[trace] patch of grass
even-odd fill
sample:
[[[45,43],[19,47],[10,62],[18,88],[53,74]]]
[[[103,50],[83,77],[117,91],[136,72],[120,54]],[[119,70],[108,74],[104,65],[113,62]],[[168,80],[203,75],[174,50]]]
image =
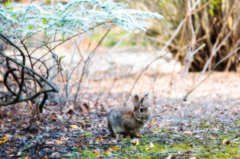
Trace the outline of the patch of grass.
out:
[[[88,133],[84,133],[78,134],[81,136],[91,137],[94,136],[92,133],[86,132]]]
[[[91,151],[87,150],[85,152],[84,150],[81,154],[82,158],[95,158],[96,154]]]
[[[143,159],[164,158],[168,157],[170,155],[177,158],[188,158],[192,157],[203,158],[236,158],[240,157],[240,138],[238,142],[239,129],[237,125],[233,124],[227,129],[222,129],[223,123],[214,123],[219,126],[217,130],[214,125],[209,125],[202,120],[202,125],[193,125],[189,126],[189,130],[201,129],[200,130],[204,129],[208,131],[206,131],[195,134],[185,134],[177,132],[173,130],[167,129],[153,129],[158,132],[154,134],[150,133],[146,134],[141,134],[144,136],[139,139],[139,145],[136,145],[130,142],[133,139],[120,139],[121,144],[117,146],[121,149],[112,151],[110,149],[113,146],[111,145],[103,147],[98,147],[100,150],[104,158],[139,158]],[[94,154],[93,151],[87,150],[81,152],[84,158],[95,158],[97,154]],[[105,152],[110,150],[111,152],[111,156],[106,156]],[[229,141],[229,143],[223,142],[225,140]],[[228,127],[224,124],[224,128]]]
[[[211,125],[198,125],[195,127],[200,128],[204,128],[202,129],[209,128],[213,128],[215,126]]]
[[[213,120],[211,119],[203,119],[204,122],[207,122]]]

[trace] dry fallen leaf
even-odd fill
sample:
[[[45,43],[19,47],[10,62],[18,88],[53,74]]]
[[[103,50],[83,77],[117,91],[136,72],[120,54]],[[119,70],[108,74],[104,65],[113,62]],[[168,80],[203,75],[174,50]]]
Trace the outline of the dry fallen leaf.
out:
[[[73,128],[75,129],[79,129],[81,128],[76,125],[69,125]]]
[[[111,140],[112,143],[117,143],[117,140]]]
[[[110,151],[106,151],[105,153],[107,156],[111,156],[112,154]]]
[[[195,138],[200,138],[200,136],[198,135],[196,135]]]
[[[146,150],[146,151],[153,147],[154,147],[154,145],[151,141],[149,145],[145,150]]]
[[[103,157],[103,155],[101,154],[99,154],[94,157]]]
[[[10,134],[5,134],[5,137],[11,138],[13,136]]]
[[[17,154],[17,156],[20,156],[21,155],[21,151],[20,150]]]
[[[57,145],[63,144],[65,142],[60,140],[55,140],[54,143],[55,141]]]
[[[184,131],[183,134],[186,134],[191,135],[193,133],[190,131]]]
[[[59,153],[57,152],[55,152],[50,155],[52,156],[59,156]]]
[[[152,124],[153,124],[156,122],[154,121],[149,122]]]
[[[5,143],[7,141],[8,137],[4,137],[0,138],[0,144]]]
[[[49,140],[44,143],[50,145],[55,143],[53,142],[55,141],[51,141]]]
[[[97,138],[96,142],[100,141],[99,140],[99,138]]]
[[[78,150],[82,152],[82,151],[79,147]]]
[[[150,148],[154,147],[154,145],[151,141],[149,146]]]
[[[130,141],[132,143],[136,145],[140,144],[139,143],[139,139],[134,139]]]
[[[61,136],[61,140],[64,141],[68,141],[69,138],[67,138],[63,136],[62,138]]]
[[[97,150],[94,150],[93,153],[97,153],[95,154],[101,153]]]
[[[110,150],[121,150],[121,148],[115,146],[110,148],[108,149]]]

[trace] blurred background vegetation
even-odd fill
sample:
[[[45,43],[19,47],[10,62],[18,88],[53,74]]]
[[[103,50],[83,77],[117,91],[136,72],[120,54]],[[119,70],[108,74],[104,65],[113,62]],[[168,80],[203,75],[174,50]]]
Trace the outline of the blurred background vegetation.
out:
[[[205,43],[207,45],[194,55],[190,68],[190,71],[202,71],[208,59],[210,61],[207,69],[211,69],[219,61],[240,46],[240,27],[239,23],[240,11],[240,0],[114,0],[117,2],[124,2],[129,4],[129,8],[133,8],[146,11],[157,12],[164,16],[165,20],[151,20],[150,23],[152,24],[151,28],[146,31],[148,32],[143,32],[136,34],[131,34],[120,46],[145,46],[152,51],[158,50],[162,48],[170,38],[178,27],[181,21],[185,19],[184,23],[177,35],[168,47],[168,50],[172,52],[177,60],[184,64],[187,62],[187,54],[189,47],[196,48]],[[220,71],[238,71],[239,51],[216,67],[216,70]],[[118,32],[110,33],[104,44],[107,46],[113,46],[123,37],[124,31],[120,31]],[[188,8],[189,1],[192,5],[197,4],[195,8],[189,14],[189,6]]]
[[[146,44],[155,49],[161,48],[171,36],[178,26],[181,21],[186,18],[185,23],[176,37],[168,48],[183,64],[187,61],[184,61],[188,47],[190,46],[192,39],[196,49],[205,42],[206,46],[196,54],[194,55],[192,65],[191,63],[190,71],[201,71],[208,58],[212,56],[211,67],[235,49],[240,46],[240,29],[239,20],[240,4],[239,0],[201,0],[197,5],[195,9],[190,16],[187,15],[188,11],[188,0],[143,0],[139,1],[133,0],[128,2],[132,8],[151,11],[161,13],[166,19],[162,21],[152,20],[152,28],[147,31],[144,36]],[[225,71],[232,70],[237,71],[238,66],[239,52],[230,58],[217,67],[217,70]],[[221,43],[228,34],[229,36],[224,43],[221,48],[217,51],[216,55],[212,55],[213,49]],[[198,1],[196,0],[191,0],[192,5]],[[193,25],[194,33],[190,30]],[[192,38],[193,34],[195,34],[193,40]],[[234,24],[236,28],[233,28]],[[191,17],[191,22],[189,22]]]
[[[234,50],[240,46],[240,27],[239,23],[240,15],[240,0],[112,0],[116,2],[123,2],[129,4],[129,8],[160,13],[166,19],[162,20],[152,19],[154,20],[148,21],[153,25],[146,32],[134,33],[130,34],[118,47],[138,47],[136,48],[144,47],[153,52],[162,48],[170,38],[176,30],[181,22],[185,20],[176,36],[168,47],[168,50],[172,52],[176,60],[180,61],[183,65],[187,63],[189,59],[188,53],[190,48],[193,51],[203,44],[207,45],[194,55],[189,68],[190,71],[202,71],[206,66],[208,71],[218,62]],[[240,50],[217,66],[216,70],[221,71],[239,71],[238,65]],[[127,33],[119,29],[115,28],[115,30],[109,33],[109,34],[103,42],[103,46],[110,48],[119,42]],[[70,0],[56,0],[54,1],[41,1],[41,3],[52,5],[59,3],[66,3]],[[97,32],[92,36],[90,38],[97,43],[101,38],[101,32]],[[27,4],[37,1],[25,0],[15,0],[14,2]],[[191,11],[189,6],[194,7],[192,6],[197,5]],[[8,0],[3,0],[2,3],[6,3]],[[209,59],[209,64],[205,64]]]

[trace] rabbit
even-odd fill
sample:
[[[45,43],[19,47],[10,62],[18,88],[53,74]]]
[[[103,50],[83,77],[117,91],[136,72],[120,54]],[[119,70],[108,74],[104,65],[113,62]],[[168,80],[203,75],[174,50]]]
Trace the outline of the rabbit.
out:
[[[120,107],[113,109],[110,113],[108,117],[108,127],[110,132],[112,133],[109,135],[115,138],[117,133],[118,134],[123,134],[125,139],[126,138],[130,138],[136,137],[140,138],[142,137],[140,134],[140,130],[144,125],[150,118],[148,95],[145,95],[139,102],[139,98],[136,94],[133,101],[134,105],[134,110],[130,107]]]

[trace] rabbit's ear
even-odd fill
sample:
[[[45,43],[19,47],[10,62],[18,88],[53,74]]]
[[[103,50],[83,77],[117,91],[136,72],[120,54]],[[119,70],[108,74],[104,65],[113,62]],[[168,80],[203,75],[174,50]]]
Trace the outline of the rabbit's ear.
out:
[[[145,104],[149,103],[148,102],[148,94],[147,94],[141,99],[140,103]]]
[[[135,95],[133,100],[134,106],[134,110],[138,110],[139,108],[139,96],[137,95]]]

